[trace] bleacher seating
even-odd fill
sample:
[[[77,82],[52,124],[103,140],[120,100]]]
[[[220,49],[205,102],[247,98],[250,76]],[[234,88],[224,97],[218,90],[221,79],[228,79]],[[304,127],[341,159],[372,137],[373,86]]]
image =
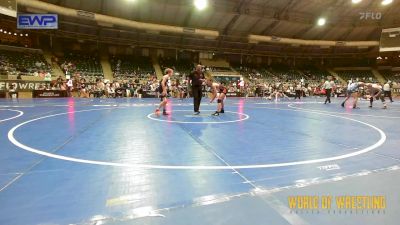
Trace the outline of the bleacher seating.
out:
[[[266,69],[270,72],[275,75],[282,80],[287,81],[295,80],[299,80],[302,78],[304,78],[304,76],[298,72],[298,71],[293,68],[290,68],[286,66],[282,65],[275,65],[268,68]]]
[[[335,72],[342,78],[347,81],[350,80],[356,80],[368,82],[377,82],[376,78],[375,77],[372,72],[373,71],[367,70],[340,70]]]
[[[262,82],[271,83],[277,81],[279,78],[268,70],[260,66],[248,64],[247,65],[233,64],[232,63],[232,67],[243,76],[253,83],[264,83]]]
[[[223,82],[227,84],[233,83],[238,81],[239,79],[240,81],[240,76],[213,76],[214,80],[218,82]]]
[[[232,68],[240,74],[245,77],[249,79],[257,78],[261,78],[262,75],[261,74],[258,70],[258,69],[250,65],[243,66],[245,65],[232,64]]]
[[[174,69],[175,73],[179,73],[181,75],[188,75],[194,69],[194,65],[192,61],[187,59],[183,59],[175,60],[174,58],[166,57],[160,57],[159,59],[159,63],[163,73],[166,68],[170,68]]]
[[[310,67],[312,66],[308,67],[302,68],[300,70],[303,72],[307,79],[317,81],[319,81],[326,78],[327,77],[332,75],[328,72],[328,71],[314,67]]]
[[[72,74],[76,73],[80,73],[81,77],[104,77],[102,68],[97,54],[86,54],[79,52],[67,52],[69,53],[64,53],[64,56],[60,58],[59,62],[61,67],[64,71],[64,72],[68,70],[69,73]]]
[[[383,70],[381,70],[379,71],[382,76],[387,80],[388,80],[398,83],[400,82],[400,71]]]
[[[153,75],[155,72],[150,58],[148,57],[127,56],[123,55],[116,55],[118,56],[114,56],[110,57],[111,68],[115,77],[119,77],[140,78],[146,78],[150,75]]]
[[[208,67],[212,72],[221,73],[229,72],[233,72],[231,68],[229,67]]]
[[[44,73],[51,72],[51,67],[46,61],[43,55],[39,53],[30,52],[30,51],[23,52],[19,51],[1,50],[0,53],[0,71],[2,74],[15,75],[19,74],[27,76],[36,74],[41,72]]]

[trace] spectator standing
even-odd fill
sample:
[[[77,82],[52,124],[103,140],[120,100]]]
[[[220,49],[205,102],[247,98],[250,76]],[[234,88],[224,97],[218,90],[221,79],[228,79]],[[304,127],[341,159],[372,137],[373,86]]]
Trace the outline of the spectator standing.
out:
[[[72,97],[72,94],[71,93],[73,89],[73,83],[72,79],[68,79],[67,82],[67,95],[68,97]]]

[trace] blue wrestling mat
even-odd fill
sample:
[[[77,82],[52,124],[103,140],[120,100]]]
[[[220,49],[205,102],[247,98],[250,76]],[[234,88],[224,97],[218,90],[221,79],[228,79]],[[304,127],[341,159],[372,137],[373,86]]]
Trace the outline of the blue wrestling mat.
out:
[[[71,99],[0,100],[0,225],[52,224],[253,224],[335,224],[347,221],[347,217],[340,217],[343,221],[337,221],[320,216],[318,220],[308,214],[289,214],[281,207],[288,207],[283,193],[303,190],[300,188],[330,184],[329,191],[337,191],[340,187],[341,193],[380,194],[397,201],[399,196],[396,191],[378,188],[372,193],[364,187],[377,185],[385,176],[390,187],[399,187],[399,180],[387,178],[386,174],[399,169],[400,159],[400,103],[391,103],[387,110],[383,110],[379,101],[370,109],[367,102],[360,102],[360,109],[342,108],[338,99],[333,99],[333,103],[325,105],[319,98],[275,102],[262,99],[231,98],[227,100],[224,114],[212,116],[217,104],[207,104],[206,98],[202,103],[198,117],[194,115],[191,99],[182,100],[171,99],[168,105],[169,116],[155,116],[154,111],[157,99]],[[389,218],[385,224],[395,224],[396,218],[395,209],[390,210],[389,204],[384,218]],[[341,182],[349,182],[363,177],[371,177],[363,181],[340,186]],[[378,215],[371,223],[383,221]]]

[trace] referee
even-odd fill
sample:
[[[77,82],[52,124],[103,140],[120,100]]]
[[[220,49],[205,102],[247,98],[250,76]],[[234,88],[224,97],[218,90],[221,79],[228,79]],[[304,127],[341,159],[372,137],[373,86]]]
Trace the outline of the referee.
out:
[[[334,85],[334,81],[333,83],[332,78],[331,76],[328,76],[327,79],[323,85],[322,86],[324,90],[325,88],[326,94],[326,99],[324,103],[325,105],[327,102],[331,103],[331,98],[330,100],[331,94],[331,92]]]
[[[204,75],[202,71],[202,67],[201,65],[197,65],[195,70],[191,73],[189,77],[191,81],[192,89],[193,100],[194,106],[194,115],[199,115],[200,113],[200,111],[199,111],[202,95],[202,84],[204,80]]]
[[[388,81],[385,85],[384,83],[383,89],[384,93],[384,97],[389,97],[390,101],[393,102],[391,90],[391,81]]]

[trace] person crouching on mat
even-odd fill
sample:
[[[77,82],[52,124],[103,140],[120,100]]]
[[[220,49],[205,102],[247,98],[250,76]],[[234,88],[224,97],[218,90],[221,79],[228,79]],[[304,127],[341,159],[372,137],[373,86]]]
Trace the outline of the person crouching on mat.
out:
[[[213,83],[211,88],[214,89],[213,92],[213,96],[210,102],[211,103],[213,102],[216,97],[217,99],[217,104],[218,102],[217,111],[211,115],[218,116],[219,116],[220,113],[224,113],[224,101],[226,97],[227,89],[224,85],[223,81],[222,83],[219,84]]]
[[[158,117],[159,116],[161,106],[163,109],[163,115],[170,115],[166,112],[167,96],[168,82],[173,73],[173,70],[169,68],[168,68],[164,71],[167,73],[163,77],[158,88],[158,90],[160,94],[160,98],[161,102],[157,108],[156,108],[155,113]]]
[[[349,97],[353,97],[354,99],[353,105],[353,109],[359,108],[357,107],[358,97],[359,99],[358,92],[360,87],[364,87],[365,85],[365,83],[361,82],[355,82],[353,83],[349,83],[348,87],[347,88],[347,95],[345,99],[342,103],[341,106],[344,107],[347,100],[351,98]]]
[[[210,103],[212,103],[217,96],[218,95],[218,91],[219,83],[213,82],[213,80],[208,78],[205,83],[208,88],[209,88],[209,92],[211,93],[211,98]]]
[[[271,95],[267,98],[270,100],[272,100],[273,97],[275,97],[275,102],[279,101],[278,100],[278,98],[285,98],[289,100],[291,99],[286,95],[282,89],[277,89],[275,90],[274,91],[274,92],[270,94]]]
[[[366,85],[366,86],[370,95],[369,101],[370,99],[370,106],[368,107],[372,108],[372,104],[374,100],[375,97],[377,101],[379,98],[383,104],[383,109],[387,109],[387,107],[384,96],[383,95],[382,86],[378,84],[372,84],[370,83]]]
[[[206,85],[210,88],[210,91],[212,96],[210,102],[211,103],[216,99],[214,98],[218,98],[217,102],[219,103],[220,95],[221,95],[220,90],[220,84],[214,82],[213,83],[211,79],[207,79],[206,81]],[[221,102],[222,106],[219,112],[220,113],[224,113],[224,106],[223,102],[226,98],[226,91],[224,95],[224,97]]]

